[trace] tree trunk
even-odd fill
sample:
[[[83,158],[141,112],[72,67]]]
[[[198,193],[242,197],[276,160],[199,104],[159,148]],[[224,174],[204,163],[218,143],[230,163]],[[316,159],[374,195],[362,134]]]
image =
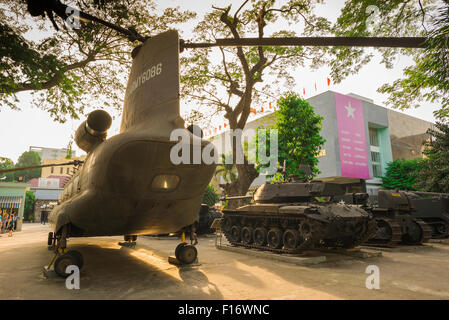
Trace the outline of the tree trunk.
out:
[[[259,175],[257,171],[254,167],[254,164],[250,164],[246,163],[247,164],[240,164],[236,165],[238,174],[237,180],[231,183],[226,184],[225,188],[225,192],[229,197],[236,196],[245,196],[249,188],[252,183]],[[244,200],[229,200],[227,208],[231,209],[236,208],[245,204],[249,201],[242,199]]]

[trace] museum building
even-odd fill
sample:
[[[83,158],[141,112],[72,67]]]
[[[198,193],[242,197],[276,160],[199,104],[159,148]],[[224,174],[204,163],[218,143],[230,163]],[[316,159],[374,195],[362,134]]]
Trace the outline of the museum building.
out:
[[[317,178],[321,179],[346,182],[356,181],[362,179],[366,181],[366,191],[375,198],[382,182],[380,177],[384,175],[388,163],[397,159],[412,159],[422,157],[423,143],[428,139],[427,130],[435,124],[374,104],[373,100],[353,94],[344,95],[333,91],[327,91],[306,100],[314,107],[316,113],[323,117],[321,134],[326,141],[319,155],[319,162],[318,167],[321,172]],[[244,130],[247,134],[247,139],[256,132],[257,128],[269,127],[273,125],[275,120],[275,114],[272,112],[248,122]],[[218,155],[223,154],[231,153],[230,134],[229,130],[209,138],[217,149]],[[260,176],[253,182],[252,187],[256,187],[266,182],[265,176]]]

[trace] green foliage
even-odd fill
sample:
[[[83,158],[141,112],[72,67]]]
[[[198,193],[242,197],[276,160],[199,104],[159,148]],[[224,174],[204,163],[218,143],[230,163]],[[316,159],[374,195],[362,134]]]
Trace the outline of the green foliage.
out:
[[[427,133],[432,137],[426,144],[426,149],[424,150],[424,154],[427,158],[420,163],[420,167],[417,176],[417,186],[424,191],[434,192],[449,193],[449,126],[447,123],[437,122],[436,127],[437,130],[429,129]]]
[[[276,113],[276,123],[275,127],[278,131],[278,140],[279,166],[283,167],[285,160],[285,177],[292,175],[296,175],[300,177],[309,179],[314,177],[320,172],[317,166],[319,160],[317,157],[321,149],[325,142],[325,140],[320,134],[322,127],[322,116],[314,114],[314,108],[307,102],[294,93],[290,93],[280,98],[277,103],[279,109]],[[311,172],[305,172],[299,167],[302,165],[309,166]]]
[[[215,172],[215,176],[220,175],[226,183],[230,183],[236,180],[237,178],[235,167],[235,165],[232,161],[232,154],[224,155],[226,154],[221,154],[221,159],[220,163],[217,164],[217,168]]]
[[[208,205],[209,206],[213,206],[218,202],[220,198],[218,194],[212,185],[208,185],[205,192],[203,196],[202,203],[204,203]]]
[[[386,173],[382,179],[383,183],[382,188],[388,189],[409,190],[417,190],[415,185],[416,183],[416,174],[420,166],[419,159],[408,160],[398,159],[387,164]]]
[[[198,110],[194,110],[188,117],[190,122],[203,121],[206,125],[217,112],[227,118],[232,129],[243,128],[250,113],[250,105],[265,102],[272,97],[280,95],[278,87],[294,88],[295,80],[286,68],[286,64],[292,68],[299,68],[304,66],[319,67],[324,61],[323,57],[324,49],[317,47],[302,47],[298,46],[284,47],[235,47],[212,49],[199,49],[186,52],[181,59],[181,93],[183,98],[198,105]],[[325,19],[318,17],[314,14],[315,0],[287,1],[272,0],[266,1],[242,1],[234,8],[230,5],[223,8],[214,7],[194,29],[195,35],[193,41],[204,42],[214,42],[219,38],[274,37],[310,36],[328,32],[331,24]],[[305,26],[300,33],[292,30],[298,30],[293,24],[301,25],[304,21]],[[220,58],[216,59],[217,49]]]
[[[28,221],[34,218],[34,204],[36,200],[34,193],[30,191],[27,191],[26,194],[24,212],[24,220]]]
[[[5,158],[1,158],[0,161],[0,170],[4,170],[13,169],[14,167],[14,163],[9,159]],[[9,182],[13,181],[14,179],[14,172],[12,172],[8,173],[0,174],[0,178],[6,177],[6,179],[4,180],[0,180],[0,181]]]
[[[275,114],[275,120],[272,124],[268,125],[268,130],[263,130],[264,128],[258,128],[257,134],[251,142],[257,152],[257,156],[249,159],[255,161],[258,172],[270,177],[272,182],[281,182],[286,180],[291,175],[295,175],[301,178],[311,179],[319,173],[317,166],[318,162],[317,156],[326,140],[320,134],[322,127],[322,116],[314,114],[314,109],[306,100],[302,100],[299,96],[294,93],[289,93],[279,99],[277,103],[279,109]],[[266,149],[265,153],[271,161],[276,161],[277,165],[277,172],[267,172],[270,163],[263,164],[258,157],[259,151],[261,147]],[[270,141],[273,135],[277,135],[274,139],[277,143],[278,150],[277,154],[270,149]],[[311,169],[305,173],[302,166],[307,166]],[[285,173],[283,170],[285,161]]]
[[[22,153],[17,162],[14,168],[20,168],[32,166],[36,166],[41,165],[41,157],[37,152],[33,151],[27,151]],[[31,179],[40,177],[42,169],[38,168],[36,169],[32,169],[17,171],[15,173],[15,178],[22,176],[24,182],[31,180]]]
[[[377,91],[390,95],[386,103],[397,109],[406,109],[418,106],[420,101],[440,102],[442,107],[434,113],[437,117],[442,118],[449,114],[449,72],[447,47],[449,31],[449,2],[440,0],[414,1],[392,0],[379,1],[367,0],[347,0],[333,31],[336,36],[428,36],[427,49],[407,49],[379,48],[374,50],[380,51],[383,57],[382,61],[388,68],[392,68],[399,53],[411,56],[415,63],[404,70],[404,77],[395,81],[391,84],[385,84]],[[329,50],[334,57],[330,64],[332,69],[332,77],[337,84],[347,75],[357,73],[363,65],[369,62],[373,56],[373,51],[360,48],[347,48],[336,47]],[[368,10],[373,5],[377,7],[374,11]]]
[[[135,45],[123,36],[112,30],[96,23],[81,23],[81,29],[71,29],[63,26],[64,22],[60,18],[56,18],[60,30],[56,31],[48,19],[34,18],[27,13],[26,1],[18,0],[4,0],[0,8],[0,82],[0,105],[19,110],[20,102],[18,93],[27,91],[32,93],[32,105],[47,111],[55,120],[63,122],[69,117],[77,119],[83,114],[86,103],[112,109],[121,110],[127,77],[131,62],[130,52]],[[154,2],[150,0],[129,1],[125,0],[75,0],[71,5],[100,18],[126,28],[132,26],[142,35],[154,35],[173,27],[192,18],[195,14],[191,12],[183,12],[174,8],[168,8],[161,14],[157,14]]]

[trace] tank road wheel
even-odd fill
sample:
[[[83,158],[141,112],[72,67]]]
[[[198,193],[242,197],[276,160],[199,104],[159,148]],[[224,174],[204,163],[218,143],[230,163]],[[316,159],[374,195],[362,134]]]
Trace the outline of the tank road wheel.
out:
[[[306,241],[312,236],[312,226],[311,224],[307,222],[302,222],[300,226],[300,233],[305,242]]]
[[[446,236],[448,233],[449,229],[449,225],[445,224],[447,223],[441,222],[443,223],[437,223],[435,226],[436,236],[442,237],[440,236]]]
[[[184,243],[183,247],[179,245],[178,246],[175,251],[175,255],[176,257],[181,263],[186,264],[190,264],[194,262],[197,258],[197,250],[195,246],[188,244]]]
[[[75,256],[71,254],[66,253],[59,255],[56,259],[54,263],[54,269],[57,275],[63,278],[67,278],[70,274],[65,273],[67,267],[71,265],[77,265],[79,269],[80,268],[78,265],[79,262]]]
[[[231,227],[231,241],[237,243],[239,243],[241,240],[241,228],[239,226],[235,225]]]
[[[254,232],[253,228],[249,227],[243,227],[241,233],[242,242],[245,244],[251,244],[253,241],[253,232]]]
[[[297,230],[291,229],[287,229],[284,233],[282,239],[283,237],[283,243],[286,249],[295,249],[298,245],[300,242],[300,234]]]
[[[278,228],[272,228],[268,231],[267,238],[267,242],[269,247],[273,248],[278,249],[282,247],[282,233],[280,229]]]
[[[259,246],[264,246],[266,245],[267,235],[267,229],[263,227],[258,227],[254,230],[253,235],[254,243]]]

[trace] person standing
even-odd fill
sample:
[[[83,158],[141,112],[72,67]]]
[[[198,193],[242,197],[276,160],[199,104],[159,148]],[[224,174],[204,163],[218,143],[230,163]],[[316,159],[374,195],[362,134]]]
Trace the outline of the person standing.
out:
[[[8,225],[9,235],[7,236],[12,237],[13,230],[14,224],[14,220],[12,216],[11,214],[8,220]]]

